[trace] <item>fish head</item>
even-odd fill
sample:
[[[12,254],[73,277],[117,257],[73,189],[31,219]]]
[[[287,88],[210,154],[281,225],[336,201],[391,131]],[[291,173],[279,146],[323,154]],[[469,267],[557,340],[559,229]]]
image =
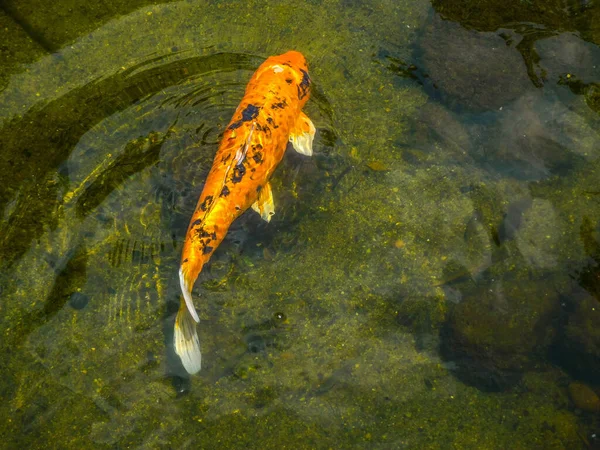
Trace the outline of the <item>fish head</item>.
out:
[[[303,54],[297,51],[292,50],[287,52],[280,55],[272,56],[273,59],[281,64],[287,65],[298,70],[303,69],[304,71],[308,71],[308,68],[306,60]]]
[[[267,59],[263,65],[276,76],[282,79],[290,90],[297,96],[301,107],[307,101],[310,94],[310,88],[311,80],[308,71],[308,66],[305,58],[301,52],[291,50],[280,55],[272,56]]]

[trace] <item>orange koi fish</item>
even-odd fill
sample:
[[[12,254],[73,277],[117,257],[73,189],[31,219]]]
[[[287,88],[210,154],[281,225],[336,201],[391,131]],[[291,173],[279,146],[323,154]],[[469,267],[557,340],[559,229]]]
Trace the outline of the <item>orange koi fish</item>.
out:
[[[273,197],[269,181],[275,169],[282,159],[288,142],[300,153],[308,156],[312,155],[312,144],[316,128],[302,110],[309,97],[311,83],[304,56],[295,50],[281,55],[269,57],[254,73],[246,89],[244,96],[224,134],[188,228],[184,244],[179,272],[181,289],[183,294],[174,329],[174,347],[188,373],[193,374],[201,369],[200,347],[196,326],[199,319],[192,300],[192,288],[200,272],[224,238],[232,222],[251,206],[267,223],[274,213]]]

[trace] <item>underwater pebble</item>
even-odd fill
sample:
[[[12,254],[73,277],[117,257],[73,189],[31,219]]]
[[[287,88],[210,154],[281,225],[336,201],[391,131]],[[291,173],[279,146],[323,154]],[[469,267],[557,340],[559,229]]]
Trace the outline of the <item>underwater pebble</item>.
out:
[[[600,399],[596,393],[588,386],[579,382],[573,382],[568,387],[569,396],[576,407],[582,410],[590,412],[600,412]]]
[[[389,170],[387,166],[386,166],[382,163],[378,161],[372,161],[367,164],[367,167],[373,171],[378,172],[388,171]]]
[[[79,292],[74,292],[71,296],[69,300],[69,304],[73,309],[80,310],[86,307],[89,301],[89,297],[86,295]]]
[[[248,337],[247,336],[246,342],[247,341],[248,350],[252,353],[258,353],[264,351],[266,348],[266,343],[263,337],[259,335],[252,335]]]

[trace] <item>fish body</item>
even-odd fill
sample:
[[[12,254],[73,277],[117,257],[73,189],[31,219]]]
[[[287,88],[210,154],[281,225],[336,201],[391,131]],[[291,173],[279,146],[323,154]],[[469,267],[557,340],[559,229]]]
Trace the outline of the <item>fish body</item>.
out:
[[[282,159],[287,145],[290,141],[298,152],[311,156],[315,127],[302,110],[310,95],[310,79],[304,55],[295,51],[290,51],[281,55],[269,57],[255,72],[248,84],[243,98],[225,131],[188,228],[183,248],[179,276],[183,296],[175,322],[174,337],[174,347],[188,373],[197,373],[201,367],[201,356],[196,324],[199,319],[192,300],[191,290],[200,272],[224,238],[232,222],[251,206],[268,222],[275,211],[269,179]]]

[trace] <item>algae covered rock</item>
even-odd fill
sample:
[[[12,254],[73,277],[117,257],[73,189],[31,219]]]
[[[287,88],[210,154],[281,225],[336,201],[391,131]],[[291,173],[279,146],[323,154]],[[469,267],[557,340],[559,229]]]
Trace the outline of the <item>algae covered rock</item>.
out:
[[[600,305],[596,299],[586,294],[573,296],[569,301],[576,304],[574,311],[570,314],[553,350],[554,356],[563,367],[577,377],[590,382],[600,382]]]
[[[580,237],[588,260],[578,271],[574,277],[578,281],[579,288],[565,297],[564,302],[565,309],[567,314],[563,322],[563,326],[553,349],[553,357],[568,371],[578,378],[595,384],[600,383],[600,243],[597,236],[597,224],[587,217],[583,217],[580,229]]]
[[[424,69],[446,99],[454,105],[476,111],[496,110],[520,96],[531,86],[520,53],[513,47],[508,46],[502,37],[493,33],[481,33],[463,28],[460,24],[442,20],[437,14],[426,29],[420,44],[423,55]]]
[[[590,412],[600,412],[600,399],[596,393],[588,386],[579,382],[573,382],[568,387],[569,396],[575,406],[580,409]]]
[[[451,310],[442,341],[442,352],[445,358],[454,362],[457,367],[457,374],[463,381],[488,391],[499,391],[511,386],[518,381],[522,373],[532,366],[535,355],[545,349],[549,344],[554,332],[551,322],[558,311],[558,297],[553,287],[543,280],[533,281],[505,281],[499,280],[480,286],[472,292],[464,293],[464,300]]]
[[[508,44],[515,43],[515,48],[520,52],[530,80],[535,86],[541,87],[546,80],[547,73],[543,64],[540,68],[540,56],[537,51],[538,44],[542,40],[556,36],[558,29],[561,33],[572,31],[586,41],[598,43],[600,38],[596,27],[587,25],[597,23],[600,13],[600,8],[588,2],[558,0],[525,2],[514,0],[503,2],[492,0],[434,0],[431,5],[444,19],[458,22],[467,29],[492,32],[496,31],[505,38]]]
[[[552,176],[565,176],[582,169],[590,162],[598,137],[597,128],[593,122],[583,118],[580,113],[559,102],[551,95],[544,95],[539,90],[522,95],[498,113],[498,121],[486,131],[486,142],[491,142],[488,157],[492,154],[499,171],[521,180],[537,180],[546,179]]]
[[[561,33],[561,34],[544,39],[535,43],[535,47],[540,57],[540,62],[547,74],[548,80],[555,82],[563,75],[569,74],[577,76],[577,78],[586,83],[598,80],[597,65],[600,61],[600,49],[598,46],[586,41],[575,33]]]

